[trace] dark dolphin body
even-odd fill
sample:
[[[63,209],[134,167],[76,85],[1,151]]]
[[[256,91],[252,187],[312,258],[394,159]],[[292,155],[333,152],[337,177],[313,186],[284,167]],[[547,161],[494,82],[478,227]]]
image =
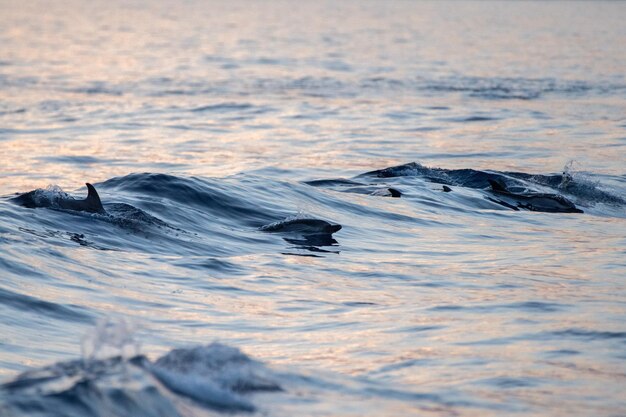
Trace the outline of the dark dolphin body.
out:
[[[88,191],[88,196],[82,200],[75,199],[69,196],[52,198],[44,194],[43,190],[36,190],[22,194],[12,199],[16,203],[22,206],[29,208],[47,207],[78,211],[83,211],[93,213],[105,213],[105,211],[98,194],[93,185],[86,183]]]
[[[502,198],[503,200],[488,198],[492,201],[514,210],[524,209],[532,211],[560,213],[583,213],[583,211],[577,208],[574,203],[562,196],[557,194],[536,193],[520,194],[513,193],[509,191],[504,183],[489,178],[489,182],[492,188],[492,192]]]
[[[280,233],[286,235],[283,239],[288,242],[309,250],[318,251],[320,246],[331,246],[337,244],[337,241],[333,238],[332,234],[342,229],[342,226],[338,224],[332,224],[326,221],[317,219],[294,219],[270,224],[262,227],[259,230],[272,233]]]
[[[332,234],[342,229],[342,226],[338,224],[332,224],[323,220],[315,219],[308,219],[294,219],[262,226],[259,230],[274,233],[291,233],[305,235],[328,234]]]

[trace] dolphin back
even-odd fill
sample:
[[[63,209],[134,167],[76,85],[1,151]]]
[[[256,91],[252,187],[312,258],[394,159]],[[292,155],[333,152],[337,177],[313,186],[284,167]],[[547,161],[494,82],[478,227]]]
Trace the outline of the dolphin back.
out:
[[[318,234],[332,234],[342,229],[342,226],[338,224],[332,224],[323,220],[307,218],[295,219],[282,221],[263,226],[259,230],[272,233],[297,233],[305,235]]]
[[[491,186],[493,191],[496,192],[508,193],[509,192],[503,182],[496,180],[492,179],[488,179],[488,181]]]
[[[43,189],[39,189],[25,193],[11,199],[15,203],[28,208],[36,208],[43,207],[81,211],[104,214],[105,211],[99,196],[92,184],[86,183],[88,194],[86,198],[82,200],[78,200],[71,197],[64,193],[51,193]]]

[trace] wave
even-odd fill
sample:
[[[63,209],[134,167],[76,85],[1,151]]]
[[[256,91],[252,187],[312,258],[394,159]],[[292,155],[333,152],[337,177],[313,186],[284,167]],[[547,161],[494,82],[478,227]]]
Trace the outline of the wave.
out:
[[[260,207],[250,204],[246,196],[247,190],[225,180],[215,180],[192,177],[183,177],[165,174],[151,173],[142,173],[113,178],[100,184],[105,190],[120,191],[145,198],[165,200],[188,207],[193,207],[201,210],[205,213],[215,213],[221,219],[246,219],[250,222],[259,225],[271,217],[264,214]]]
[[[55,203],[60,200],[79,201],[59,187],[53,186],[8,198],[13,203],[5,207],[17,220],[12,224],[17,230],[53,243],[63,244],[69,240],[87,248],[103,250],[116,250],[187,255],[222,256],[229,253],[257,252],[259,242],[280,241],[281,237],[270,237],[259,229],[264,226],[290,218],[299,212],[294,203],[289,210],[276,195],[292,195],[295,202],[302,193],[310,194],[310,188],[300,184],[281,183],[253,177],[216,179],[178,176],[154,173],[138,173],[110,179],[96,184],[104,209],[103,213],[92,213],[67,209]],[[300,249],[313,250],[317,246],[335,243],[327,232],[328,239],[320,239],[321,233],[304,233],[307,245],[300,245]],[[28,213],[18,206],[35,209],[33,222]],[[287,238],[300,239],[292,233]]]
[[[299,236],[274,236],[262,233],[262,228],[274,224],[282,224],[296,218],[323,219],[333,222],[356,217],[364,221],[357,225],[348,223],[345,230],[371,222],[385,221],[424,224],[428,222],[418,211],[410,213],[405,206],[398,206],[387,197],[398,197],[416,209],[425,205],[433,210],[471,211],[521,209],[553,211],[569,201],[596,215],[622,216],[626,202],[620,191],[600,182],[590,174],[574,170],[568,165],[558,174],[540,174],[464,168],[450,169],[431,167],[414,162],[367,172],[348,179],[321,179],[300,183],[273,180],[248,174],[219,179],[215,178],[186,177],[159,173],[139,173],[113,178],[97,184],[106,213],[87,213],[68,210],[37,210],[34,223],[23,211],[6,207],[20,220],[12,225],[20,231],[53,242],[72,242],[87,248],[102,250],[119,250],[192,255],[221,256],[230,253],[255,253],[259,251],[259,243],[272,247],[277,240],[292,244],[294,248],[318,252],[322,246],[335,246],[339,244],[330,234],[304,233]],[[47,200],[72,197],[58,187],[38,191]],[[493,195],[491,182],[505,183],[510,195]],[[532,197],[553,200],[544,210],[534,202],[525,201]],[[374,207],[362,198],[374,198],[382,201]],[[303,213],[299,207],[304,201],[307,208]]]
[[[260,391],[278,391],[282,389],[269,369],[259,362],[253,360],[235,348],[217,343],[204,346],[174,349],[153,363],[143,354],[129,358],[118,356],[105,359],[84,359],[58,363],[39,369],[28,371],[0,386],[0,409],[4,415],[17,416],[81,416],[134,417],[164,415],[171,416],[196,415],[188,413],[180,398],[187,398],[195,401],[192,407],[200,410],[204,407],[225,412],[255,411],[256,407],[249,398],[249,394]]]
[[[180,417],[214,416],[216,412],[229,414],[258,412],[263,415],[308,415],[326,414],[329,402],[340,414],[359,404],[364,414],[379,415],[392,407],[410,406],[427,409],[434,407],[452,407],[465,401],[435,394],[415,392],[387,388],[363,378],[348,378],[319,371],[313,373],[279,370],[249,356],[237,348],[219,342],[172,349],[155,360],[151,360],[137,349],[136,328],[125,319],[109,319],[101,320],[86,338],[91,346],[80,359],[65,361],[27,371],[0,385],[0,415],[15,417],[153,417],[157,416]]]
[[[472,97],[488,99],[509,99],[530,100],[537,99],[547,94],[572,95],[580,95],[594,90],[605,93],[606,87],[582,81],[560,80],[552,78],[492,77],[453,76],[431,80],[421,79],[422,89],[437,92],[464,93]],[[625,86],[615,86],[616,88],[624,90]]]
[[[35,77],[0,75],[0,84],[7,88],[50,88],[56,91],[90,96],[99,95],[115,97],[128,96],[151,97],[186,96],[223,96],[230,95],[234,97],[297,93],[307,97],[354,97],[370,94],[378,95],[399,92],[421,94],[462,94],[469,97],[490,100],[536,100],[549,95],[576,97],[590,95],[621,95],[626,89],[626,85],[612,80],[597,81],[550,78],[508,77],[486,77],[458,74],[449,76],[431,77],[417,76],[400,78],[378,75],[349,78],[329,75],[296,77],[211,80],[190,78],[174,79],[167,77],[153,77],[125,82],[88,81],[83,85],[78,86],[57,80],[46,80]],[[222,113],[236,111],[265,113],[272,108],[259,108],[252,103],[219,102],[186,109],[191,112]],[[350,68],[341,66],[339,72],[351,73]]]
[[[617,190],[604,190],[599,181],[592,181],[589,174],[572,171],[569,164],[565,166],[562,172],[557,174],[535,174],[520,172],[498,171],[486,171],[471,169],[456,169],[432,168],[415,162],[405,164],[368,172],[360,175],[356,179],[377,178],[390,179],[404,177],[415,177],[434,183],[483,190],[490,190],[490,181],[497,181],[506,183],[509,190],[514,193],[544,192],[549,191],[574,197],[578,203],[584,206],[593,206],[600,203],[620,208],[626,206],[626,201]]]
[[[62,304],[53,302],[49,302],[29,295],[23,294],[6,289],[0,288],[0,304],[3,308],[7,307],[19,311],[25,311],[44,316],[71,322],[87,323],[92,321],[93,317],[89,313],[79,306]]]

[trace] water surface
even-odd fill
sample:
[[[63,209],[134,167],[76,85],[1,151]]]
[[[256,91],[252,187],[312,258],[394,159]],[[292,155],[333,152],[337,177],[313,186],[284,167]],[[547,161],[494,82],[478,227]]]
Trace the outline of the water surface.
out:
[[[209,415],[255,411],[265,415],[534,415],[611,416],[625,414],[626,273],[626,94],[625,5],[620,2],[431,2],[387,1],[297,2],[276,0],[262,3],[242,1],[0,3],[0,378],[0,410],[14,415],[167,415]],[[521,192],[561,193],[585,213],[515,211],[493,202],[487,178],[503,178]],[[15,194],[40,188],[85,197],[85,181],[96,185],[107,215],[20,206],[11,201]],[[343,225],[328,241],[258,230],[265,225],[293,218],[316,218]],[[384,176],[366,173],[413,162]],[[378,191],[399,189],[402,198],[387,198]]]

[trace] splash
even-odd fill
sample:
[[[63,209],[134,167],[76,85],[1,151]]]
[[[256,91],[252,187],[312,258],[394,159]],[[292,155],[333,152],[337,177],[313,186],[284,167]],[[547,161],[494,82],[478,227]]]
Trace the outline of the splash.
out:
[[[581,182],[589,182],[588,177],[583,174],[582,165],[581,163],[573,159],[571,159],[564,165],[562,173],[562,180],[558,187],[560,189],[566,190],[574,181]],[[598,182],[589,185],[597,186]]]
[[[46,188],[42,189],[38,189],[33,193],[32,198],[35,204],[42,206],[50,205],[57,208],[59,200],[68,199],[74,199],[59,186],[50,184]]]
[[[83,337],[81,345],[81,353],[84,360],[101,360],[114,357],[132,358],[139,355],[140,351],[140,343],[135,337],[139,327],[136,321],[130,318],[118,317],[108,317],[98,320],[94,329],[91,330]]]

